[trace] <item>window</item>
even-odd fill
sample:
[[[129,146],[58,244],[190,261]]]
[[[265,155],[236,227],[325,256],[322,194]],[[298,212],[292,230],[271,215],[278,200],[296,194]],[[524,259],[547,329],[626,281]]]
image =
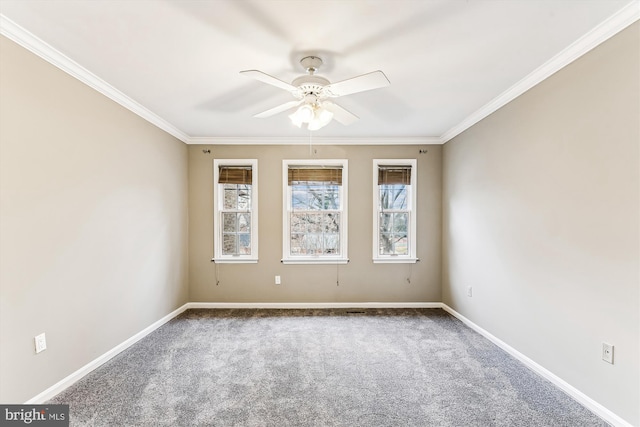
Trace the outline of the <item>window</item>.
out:
[[[373,166],[374,193],[373,198],[374,202],[373,263],[396,262],[413,263],[417,262],[416,253],[416,216],[415,212],[417,187],[417,164],[415,159],[396,159],[390,160],[374,159]]]
[[[347,160],[283,160],[283,167],[283,228],[284,232],[283,243],[283,263],[347,263]]]
[[[253,159],[242,160],[214,159],[214,261],[223,263],[228,262],[258,262],[258,237],[257,186],[257,160]]]

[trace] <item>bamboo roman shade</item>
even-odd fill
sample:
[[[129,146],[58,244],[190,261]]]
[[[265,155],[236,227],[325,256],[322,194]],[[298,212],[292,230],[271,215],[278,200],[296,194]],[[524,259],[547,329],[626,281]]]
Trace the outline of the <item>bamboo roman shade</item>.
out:
[[[218,183],[223,184],[252,184],[252,168],[249,166],[219,166],[219,176]]]
[[[307,168],[303,167],[289,167],[288,172],[288,185],[301,182],[320,182],[338,185],[342,185],[342,168],[333,166],[324,168],[312,167]]]
[[[411,166],[386,166],[380,165],[378,169],[378,185],[389,185],[398,184],[411,185]]]

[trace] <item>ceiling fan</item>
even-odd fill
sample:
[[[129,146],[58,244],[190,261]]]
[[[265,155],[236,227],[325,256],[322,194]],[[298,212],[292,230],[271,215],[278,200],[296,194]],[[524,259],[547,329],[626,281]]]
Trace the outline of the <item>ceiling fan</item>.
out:
[[[388,86],[390,82],[382,71],[375,71],[338,82],[332,83],[325,78],[314,74],[323,63],[321,58],[314,56],[306,56],[299,61],[308,74],[297,78],[290,84],[263,72],[256,70],[240,71],[241,74],[285,90],[291,93],[296,99],[257,114],[253,117],[266,118],[297,107],[296,111],[289,116],[295,126],[300,127],[305,123],[308,130],[316,130],[325,126],[333,119],[344,125],[348,125],[358,120],[357,116],[331,101],[329,99]]]

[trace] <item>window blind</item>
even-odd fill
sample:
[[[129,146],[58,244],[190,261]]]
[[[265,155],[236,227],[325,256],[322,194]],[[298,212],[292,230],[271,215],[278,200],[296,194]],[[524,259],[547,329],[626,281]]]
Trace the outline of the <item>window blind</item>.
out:
[[[247,166],[219,166],[219,175],[218,184],[252,184],[252,168]]]
[[[288,185],[301,182],[321,182],[342,185],[342,168],[340,167],[313,168],[295,167],[290,167],[288,170]]]
[[[378,169],[378,185],[389,185],[398,184],[411,185],[411,166],[386,166],[380,165]]]

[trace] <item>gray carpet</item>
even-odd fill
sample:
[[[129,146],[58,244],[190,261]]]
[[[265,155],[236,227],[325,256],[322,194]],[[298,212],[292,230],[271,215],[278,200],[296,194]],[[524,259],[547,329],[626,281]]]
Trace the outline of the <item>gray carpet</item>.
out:
[[[441,309],[260,310],[188,310],[58,395],[50,403],[69,403],[71,426],[456,426],[604,426],[608,425],[562,392]]]

